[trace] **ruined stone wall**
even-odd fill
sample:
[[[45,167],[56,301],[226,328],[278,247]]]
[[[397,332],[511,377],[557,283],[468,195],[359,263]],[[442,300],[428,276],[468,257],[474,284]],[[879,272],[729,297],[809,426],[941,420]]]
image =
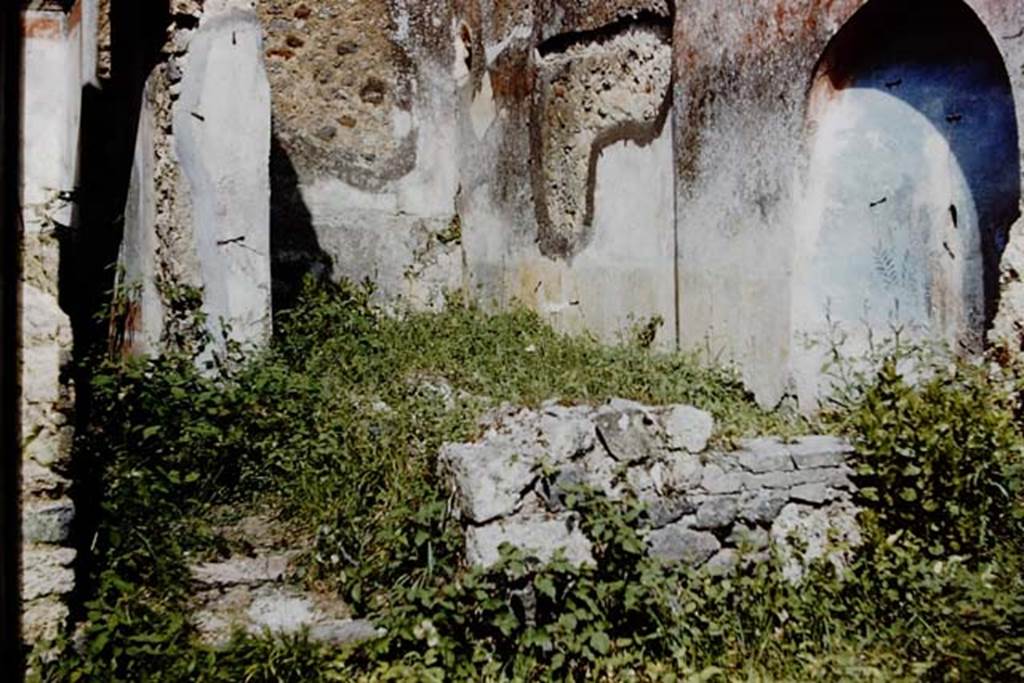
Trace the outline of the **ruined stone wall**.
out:
[[[329,273],[355,281],[371,278],[383,299],[407,298],[424,307],[442,304],[444,290],[460,288],[462,260],[458,247],[459,221],[455,205],[458,190],[453,69],[452,8],[447,2],[392,0],[297,2],[286,0],[263,0],[257,6],[266,34],[265,52],[273,96],[274,126],[272,155],[273,235],[277,295],[286,299],[294,293],[305,274]]]
[[[24,636],[29,644],[51,638],[63,628],[69,612],[64,598],[74,587],[75,540],[70,538],[76,500],[88,507],[96,500],[86,481],[72,481],[72,443],[76,377],[87,377],[71,367],[72,353],[95,350],[109,333],[114,349],[150,353],[176,340],[171,324],[185,288],[199,288],[209,330],[222,344],[227,333],[245,346],[261,346],[270,338],[271,320],[269,219],[270,95],[263,63],[262,32],[251,3],[238,0],[178,0],[167,5],[80,0],[73,3],[34,3],[24,14],[23,189],[21,378]],[[95,317],[109,301],[115,262],[117,292],[109,327]]]
[[[810,409],[823,386],[820,371],[827,315],[847,328],[850,354],[899,324],[926,338],[974,351],[994,319],[996,339],[1020,348],[1019,241],[1007,237],[1019,211],[1021,9],[996,1],[871,4],[878,26],[863,32],[865,1],[762,0],[726,7],[716,0],[559,2],[554,0],[318,3],[271,0],[260,3],[274,103],[273,234],[276,288],[283,297],[308,272],[375,281],[382,299],[436,306],[446,289],[460,288],[483,305],[527,304],[561,327],[615,340],[634,324],[661,318],[657,344],[703,350],[719,361],[734,361],[764,404],[794,393]],[[854,78],[824,87],[839,41]],[[901,49],[898,35],[914,29],[918,54]],[[951,30],[967,35],[966,46],[944,36]],[[842,172],[841,156],[861,163]]]
[[[668,113],[671,97],[670,7],[664,2],[576,3],[401,2],[308,3],[273,0],[260,4],[274,104],[274,222],[275,285],[285,298],[303,274],[330,272],[335,278],[373,279],[383,300],[402,298],[415,306],[440,306],[446,291],[463,289],[482,304],[504,306],[518,300],[536,308],[567,329],[590,329],[612,340],[628,325],[658,316],[667,322],[662,339],[672,344],[674,315],[671,139]]]
[[[20,354],[22,470],[21,474],[23,635],[27,643],[57,635],[69,614],[63,598],[75,586],[72,565],[76,552],[67,545],[75,509],[69,494],[72,483],[67,476],[73,432],[73,389],[68,372],[72,348],[71,323],[59,304],[60,243],[75,226],[74,203],[77,178],[81,88],[93,75],[94,62],[88,59],[89,41],[83,37],[83,14],[95,11],[94,3],[79,1],[69,8],[51,7],[27,10],[23,18],[24,58],[22,205],[23,209]]]
[[[772,438],[746,439],[735,452],[714,452],[707,447],[715,425],[710,414],[687,405],[651,407],[617,398],[600,407],[547,404],[537,411],[512,409],[498,412],[485,421],[483,437],[472,443],[446,444],[439,455],[442,471],[450,483],[465,535],[467,561],[485,567],[498,562],[503,543],[547,562],[558,552],[575,564],[595,562],[591,542],[584,533],[582,512],[567,505],[567,498],[586,487],[617,501],[629,500],[644,507],[643,534],[651,557],[722,573],[734,570],[742,562],[767,560],[772,544],[781,554],[785,576],[797,580],[805,562],[825,556],[838,563],[860,539],[853,497],[852,469],[845,463],[852,450],[843,440],[829,436],[810,436],[787,443]],[[797,537],[805,546],[797,549],[790,536]]]
[[[896,324],[920,339],[939,340],[973,353],[987,340],[1017,354],[1024,348],[1024,237],[1020,214],[1020,131],[1024,121],[1024,6],[999,0],[936,0],[930,3],[866,0],[687,0],[173,0],[162,4],[82,0],[70,3],[34,2],[26,16],[25,165],[22,309],[25,580],[30,638],[55,632],[67,613],[59,598],[72,587],[68,461],[74,393],[66,361],[105,295],[110,261],[120,260],[122,348],[150,354],[172,339],[181,289],[199,287],[212,334],[259,346],[269,337],[271,303],[287,305],[306,275],[374,281],[380,301],[437,309],[453,290],[491,308],[523,302],[562,328],[617,341],[635,325],[658,319],[655,345],[703,350],[716,361],[734,361],[763,404],[794,394],[810,409],[822,391],[822,349],[805,343],[840,322],[855,353]]]
[[[674,345],[674,189],[672,185],[670,5],[664,2],[590,3],[584,8],[572,3],[480,3],[471,3],[460,19],[459,39],[466,69],[459,75],[461,196],[459,202],[467,264],[467,284],[473,297],[484,303],[505,306],[517,301],[538,310],[564,330],[592,332],[607,340],[618,340],[631,327],[656,317],[664,321],[656,343]]]

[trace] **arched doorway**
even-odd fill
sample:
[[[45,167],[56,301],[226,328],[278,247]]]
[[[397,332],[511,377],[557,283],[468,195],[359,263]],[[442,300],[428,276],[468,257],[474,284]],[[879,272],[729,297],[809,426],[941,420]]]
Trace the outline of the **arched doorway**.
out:
[[[871,0],[835,36],[818,64],[810,92],[807,121],[809,158],[795,233],[794,329],[802,339],[820,337],[831,325],[847,337],[846,353],[862,353],[869,341],[901,329],[906,336],[946,342],[959,350],[979,351],[996,306],[998,265],[1009,228],[1019,213],[1020,171],[1018,133],[1010,83],[1001,56],[983,24],[962,0]],[[821,354],[798,347],[794,351],[801,396],[818,390]]]

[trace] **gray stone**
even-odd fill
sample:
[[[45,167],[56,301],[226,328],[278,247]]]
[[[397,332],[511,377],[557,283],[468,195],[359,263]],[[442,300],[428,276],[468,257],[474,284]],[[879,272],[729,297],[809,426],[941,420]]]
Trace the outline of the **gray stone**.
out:
[[[364,619],[343,619],[329,621],[314,625],[310,630],[310,638],[315,641],[328,643],[332,645],[343,645],[354,644],[376,639],[384,636],[387,631]]]
[[[845,464],[847,457],[854,451],[849,442],[838,437],[822,435],[816,436],[803,437],[789,447],[793,460],[799,469],[807,469],[835,467]]]
[[[704,466],[701,486],[710,494],[725,494],[738,492],[745,488],[747,477],[743,472],[727,472],[718,465],[714,464]]]
[[[612,397],[605,405],[598,409],[598,413],[602,413],[608,411],[628,412],[637,411],[650,413],[652,409],[648,406],[637,401],[626,399],[619,397]]]
[[[787,448],[780,440],[772,438],[743,440],[740,444],[743,450],[737,454],[738,463],[745,469],[754,473],[761,473],[793,470],[794,466],[793,461]]]
[[[813,504],[821,504],[828,500],[832,497],[831,490],[824,483],[814,483],[797,486],[791,489],[789,495],[791,499],[797,502],[801,502]]]
[[[649,552],[651,556],[668,562],[679,562],[693,566],[700,566],[720,550],[721,545],[713,534],[692,529],[690,519],[684,519],[650,533],[648,540]]]
[[[681,405],[668,408],[662,413],[661,418],[668,447],[673,450],[681,450],[696,454],[705,450],[714,428],[714,421],[711,415],[705,411],[697,409],[691,406]]]
[[[738,513],[738,505],[736,497],[724,496],[714,496],[706,499],[698,504],[694,527],[700,529],[714,529],[727,527],[735,521]]]
[[[777,437],[757,437],[759,438],[745,439],[740,441],[740,446],[742,450],[749,451],[767,457],[789,456],[789,446]]]
[[[75,506],[69,498],[62,498],[55,501],[36,501],[28,503],[23,511],[22,528],[22,534],[25,541],[31,543],[48,543],[59,544],[66,540],[70,533],[70,529],[75,513]]]
[[[670,467],[663,460],[658,460],[646,468],[655,493],[660,496],[665,495],[675,489],[670,485],[671,475]]]
[[[56,343],[60,347],[67,347],[71,342],[71,327],[69,318],[62,310],[56,296],[28,283],[23,283],[21,290],[21,333],[24,344],[30,346],[44,346]],[[33,375],[37,375],[38,368],[32,366],[31,371],[24,373],[30,381]],[[27,391],[24,386],[21,391]]]
[[[576,565],[592,563],[592,545],[579,528],[576,518],[571,515],[552,516],[548,515],[521,515],[512,518],[498,520],[484,526],[470,526],[466,533],[466,556],[471,565],[486,567],[494,565],[500,558],[499,547],[506,543],[544,562],[550,561],[560,549],[566,560]]]
[[[787,502],[786,498],[781,493],[766,491],[752,491],[741,496],[739,503],[739,517],[749,522],[756,523],[771,523],[778,515]]]
[[[581,465],[572,464],[559,470],[552,481],[546,479],[541,481],[535,488],[535,492],[543,502],[546,509],[551,512],[563,512],[566,508],[566,497],[574,488],[585,486],[587,482],[587,473]]]
[[[70,481],[58,475],[48,468],[42,466],[33,460],[27,460],[22,463],[21,479],[22,485],[21,490],[22,496],[43,496],[51,498],[63,495],[70,485]]]
[[[669,560],[698,565],[717,555],[714,571],[728,571],[734,564],[736,549],[745,552],[743,562],[757,562],[770,544],[769,530],[789,502],[823,506],[833,501],[848,502],[851,470],[846,465],[797,469],[790,455],[791,446],[773,438],[745,440],[742,451],[701,455],[667,447],[658,409],[617,398],[599,409],[563,406],[548,402],[538,411],[504,407],[493,414],[479,443],[446,445],[441,454],[442,466],[451,473],[464,511],[467,559],[474,565],[490,566],[498,560],[502,542],[547,562],[560,547],[572,563],[592,562],[591,545],[578,528],[578,516],[565,508],[566,490],[582,484],[619,501],[628,494],[645,505],[649,525],[648,544],[650,554]],[[823,449],[843,448],[833,439],[804,438],[796,447],[804,454]],[[596,448],[596,433],[608,448]]]
[[[808,563],[824,557],[840,572],[851,559],[851,551],[862,542],[857,520],[858,509],[849,502],[840,502],[820,508],[792,503],[785,506],[773,524],[771,530],[771,539],[779,549],[783,562],[783,574],[788,580],[797,581],[801,579]]]
[[[553,463],[561,463],[578,458],[595,448],[596,440],[596,431],[594,423],[586,416],[586,412],[576,409],[559,408],[561,409],[549,409],[539,418],[540,439],[547,461]]]
[[[853,490],[855,487],[851,479],[853,472],[852,468],[843,465],[842,467],[823,470],[826,474],[823,482],[832,487],[847,490]]]
[[[714,576],[721,576],[733,574],[739,564],[740,558],[739,552],[734,549],[728,548],[723,548],[708,560],[704,568],[707,572]]]
[[[22,353],[23,370],[21,374],[21,398],[24,403],[52,405],[59,403],[63,388],[60,379],[61,368],[64,363],[66,351],[54,340],[23,348]]]
[[[662,440],[661,428],[650,412],[643,408],[635,408],[619,409],[608,406],[600,410],[595,421],[600,438],[610,454],[618,461],[630,463],[642,461],[657,453]]]
[[[293,551],[283,553],[253,557],[235,556],[223,561],[199,564],[190,568],[193,580],[200,584],[211,586],[227,586],[239,584],[256,584],[280,581],[285,578],[291,562],[298,553]]]
[[[642,466],[628,468],[625,473],[625,480],[633,493],[641,500],[652,500],[658,496],[658,488],[650,469]]]
[[[235,585],[204,592],[198,595],[194,619],[202,640],[208,644],[219,647],[227,644],[236,628],[255,636],[267,634],[280,635],[296,634],[307,628],[312,640],[338,645],[365,641],[382,636],[383,632],[368,621],[348,618],[348,606],[336,598],[302,590],[296,587],[279,584]]]
[[[69,616],[69,608],[57,596],[50,596],[26,602],[23,606],[22,613],[22,640],[27,643],[38,643],[48,641],[57,637],[64,629]]]
[[[316,621],[315,609],[309,597],[291,589],[283,587],[257,592],[246,613],[248,618],[250,631],[259,634],[265,630],[275,634],[293,634],[310,625]]]
[[[621,482],[621,471],[623,466],[609,456],[604,448],[595,449],[584,456],[580,461],[585,473],[585,484],[613,500],[620,500],[625,492]]]
[[[647,510],[650,524],[653,529],[658,529],[677,521],[687,515],[693,515],[696,511],[696,507],[690,499],[683,497],[663,497],[656,499],[648,504]]]
[[[785,472],[771,472],[755,475],[750,475],[750,488],[782,489],[817,483],[826,484],[840,488],[850,488],[852,484],[849,478],[850,470],[845,468],[827,468],[800,470]]]
[[[744,524],[737,524],[726,539],[726,543],[742,550],[758,551],[767,548],[770,541],[768,531],[760,527],[756,526],[751,527]]]
[[[751,476],[751,489],[782,489],[802,484],[807,482],[808,477],[801,473],[797,472],[768,472]]]
[[[666,483],[668,487],[675,491],[686,491],[699,485],[703,477],[703,465],[697,455],[682,453],[680,454],[670,454],[666,462],[667,470]]]
[[[52,467],[66,464],[72,443],[74,432],[72,427],[68,425],[60,426],[55,422],[51,422],[36,431],[23,445],[23,457],[34,461],[45,467]],[[60,414],[52,410],[47,417],[51,420],[58,420]]]
[[[453,479],[463,516],[475,523],[479,524],[514,513],[521,501],[524,493],[536,479],[537,454],[528,448],[511,443],[506,439],[495,439],[490,442],[471,444],[448,444],[442,449],[440,460]]]
[[[28,601],[51,595],[63,595],[71,592],[74,588],[75,576],[71,566],[76,556],[75,549],[50,546],[29,546],[22,551],[22,599]]]

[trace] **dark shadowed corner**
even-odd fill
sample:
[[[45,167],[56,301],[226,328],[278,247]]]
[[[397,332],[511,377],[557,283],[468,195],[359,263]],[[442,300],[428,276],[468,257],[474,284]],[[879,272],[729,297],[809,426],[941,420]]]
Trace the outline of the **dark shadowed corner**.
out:
[[[125,228],[125,209],[146,82],[163,58],[162,52],[171,17],[168,0],[111,0],[111,71],[108,79],[83,87],[76,214],[71,226],[59,232],[60,248],[59,297],[61,306],[71,320],[74,341],[75,433],[84,433],[90,421],[91,404],[89,356],[106,348],[109,327],[99,314],[109,305],[115,280],[117,259]],[[72,622],[82,616],[84,596],[90,595],[90,546],[100,510],[101,470],[95,460],[75,446],[70,459],[76,511],[70,539],[78,551],[76,562],[76,588],[70,600]]]
[[[308,276],[318,279],[331,277],[333,269],[333,260],[320,246],[310,211],[301,194],[298,175],[285,145],[275,132],[271,141],[270,175],[271,183],[271,227],[272,306],[275,312],[286,310],[294,305],[301,290],[304,279]]]

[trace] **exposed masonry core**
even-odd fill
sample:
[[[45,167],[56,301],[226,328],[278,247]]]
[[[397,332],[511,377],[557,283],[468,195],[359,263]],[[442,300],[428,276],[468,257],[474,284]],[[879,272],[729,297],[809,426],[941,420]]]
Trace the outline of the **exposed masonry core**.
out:
[[[541,251],[548,256],[571,256],[587,245],[594,212],[594,190],[597,161],[604,147],[626,139],[643,145],[651,142],[660,132],[668,111],[671,80],[671,49],[667,27],[663,22],[628,20],[604,29],[572,36],[556,36],[541,45],[533,115],[533,181]]]
[[[21,581],[22,638],[28,643],[55,637],[62,632],[69,613],[65,600],[76,584],[72,565],[77,555],[68,536],[77,511],[70,495],[72,487],[71,456],[75,419],[75,387],[70,380],[73,342],[72,321],[62,306],[66,294],[61,287],[66,268],[64,249],[76,223],[75,189],[78,182],[75,153],[79,146],[82,85],[91,79],[88,60],[83,60],[83,16],[95,8],[92,3],[31,2],[23,17],[23,63],[26,75],[22,98],[23,135],[21,192],[22,220],[19,296],[20,447]]]
[[[274,97],[275,132],[302,171],[328,173],[354,186],[367,191],[379,191],[386,182],[409,172],[416,164],[416,130],[412,123],[411,111],[416,67],[404,46],[394,39],[392,27],[399,21],[394,3],[383,0],[368,0],[359,3],[337,0],[296,3],[289,0],[269,0],[259,3],[257,10],[269,37],[264,49]]]

